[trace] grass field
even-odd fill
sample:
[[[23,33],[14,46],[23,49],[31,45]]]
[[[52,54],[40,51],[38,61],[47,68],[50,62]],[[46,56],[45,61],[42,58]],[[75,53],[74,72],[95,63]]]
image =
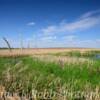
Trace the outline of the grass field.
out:
[[[9,51],[9,49],[0,49],[0,56],[11,56],[15,55],[13,56],[19,55],[23,55],[21,56],[26,55],[42,54],[51,54],[60,53],[67,52],[71,52],[76,51],[74,52],[78,51],[84,53],[82,52],[93,51],[100,51],[100,49],[88,48],[35,48],[33,49],[12,49],[12,52]]]
[[[95,59],[93,58],[95,55],[100,53],[100,51],[98,50],[92,49],[94,50],[88,49],[61,49],[33,49],[35,50],[29,49],[31,50],[24,49],[24,50],[20,52],[20,50],[13,50],[10,54],[9,52],[8,54],[9,50],[1,50],[0,53],[1,57],[0,58],[0,91],[6,91],[12,93],[19,93],[20,97],[23,94],[27,94],[27,96],[23,95],[27,98],[30,96],[28,95],[32,96],[32,91],[38,91],[36,92],[41,94],[40,95],[36,95],[33,100],[43,100],[44,95],[40,96],[43,92],[45,94],[46,100],[50,99],[46,99],[51,97],[51,99],[50,100],[100,100],[100,59]],[[92,94],[95,93],[96,95]],[[19,100],[21,99],[16,99]],[[27,99],[22,99],[25,100]]]

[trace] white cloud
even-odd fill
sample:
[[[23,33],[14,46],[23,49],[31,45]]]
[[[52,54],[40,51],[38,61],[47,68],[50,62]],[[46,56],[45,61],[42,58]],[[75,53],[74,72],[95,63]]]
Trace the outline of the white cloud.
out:
[[[54,33],[59,32],[58,30],[58,26],[49,26],[46,28],[42,29],[42,32],[45,34],[52,33],[50,34]]]
[[[74,32],[86,29],[90,28],[100,23],[100,17],[96,18],[87,18],[83,19],[70,23],[63,26],[62,27],[62,31],[65,31]]]
[[[74,41],[74,47],[81,47],[94,48],[100,48],[100,41],[97,41],[97,39],[86,39],[82,40],[78,39]],[[100,40],[99,38],[98,40]]]
[[[67,41],[71,41],[71,42],[75,40],[77,37],[78,36],[73,35],[69,35],[62,38]]]
[[[73,32],[75,32],[84,30],[94,27],[92,26],[96,26],[96,25],[100,24],[100,10],[95,11],[89,12],[84,14],[76,20],[72,22],[68,23],[63,23],[62,25],[62,20],[59,24],[58,22],[58,25],[52,25],[47,27],[43,29],[42,30],[43,33],[48,35],[49,34],[53,35],[51,34],[53,34],[65,32],[70,32],[68,33]],[[98,13],[98,16],[94,16],[94,14],[95,14]]]
[[[30,22],[26,25],[30,26],[34,26],[35,24],[35,22]]]
[[[62,21],[56,25],[51,25],[47,27],[42,29],[42,31],[44,39],[43,40],[45,41],[40,41],[42,45],[45,45],[53,47],[100,47],[99,42],[100,44],[100,40],[98,39],[97,41],[96,39],[94,40],[89,39],[87,40],[83,39],[85,40],[79,40],[75,34],[72,33],[75,33],[80,32],[86,30],[86,29],[90,29],[94,27],[95,27],[100,24],[100,10],[96,10],[98,11],[93,11],[86,13],[82,15],[77,19],[72,22],[69,23],[65,21],[62,22]],[[53,36],[57,36],[56,39],[53,39]],[[62,36],[60,38],[60,40],[58,40],[58,36]],[[52,41],[48,43],[47,41]],[[69,34],[70,33],[72,34]]]
[[[99,38],[97,39],[84,39],[80,40],[75,34],[73,35],[68,35],[64,37],[64,36],[60,38],[60,41],[56,36],[52,37],[54,36],[45,36],[44,38],[44,36],[40,38],[39,38],[36,40],[35,40],[31,37],[24,40],[23,41],[23,45],[24,47],[28,47],[28,44],[30,44],[30,47],[84,47],[91,48],[89,47],[96,48],[100,48],[100,39]],[[13,39],[8,39],[8,40],[10,43],[12,47],[20,47],[20,41]],[[1,39],[0,40],[0,44],[1,42],[0,47],[7,47],[6,43]]]
[[[99,10],[91,11],[88,12],[82,15],[80,18],[86,18],[96,14],[100,14],[100,8]]]
[[[56,39],[58,37],[54,36],[43,36],[45,37],[41,37],[40,40],[45,41],[51,40],[51,41]]]

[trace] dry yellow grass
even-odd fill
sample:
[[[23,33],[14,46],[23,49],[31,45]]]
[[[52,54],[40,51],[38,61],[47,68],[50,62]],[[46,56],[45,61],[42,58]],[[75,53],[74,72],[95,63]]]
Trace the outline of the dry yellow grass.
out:
[[[7,49],[1,49],[0,52],[0,56],[14,56],[23,55],[21,56],[28,55],[41,54],[55,53],[63,52],[76,51],[84,52],[94,50],[100,50],[100,49],[96,49],[82,48],[38,48],[36,49],[22,49],[24,50],[18,49],[12,49],[12,52],[11,52]]]
[[[0,98],[4,96],[3,95],[5,91],[5,87],[1,85],[0,86]]]
[[[72,64],[81,64],[87,62],[89,65],[90,63],[93,64],[94,62],[94,61],[89,59],[89,58],[73,57],[70,57],[60,56],[46,55],[33,55],[33,57],[38,59],[42,61],[51,62],[55,62],[65,64],[63,63]]]

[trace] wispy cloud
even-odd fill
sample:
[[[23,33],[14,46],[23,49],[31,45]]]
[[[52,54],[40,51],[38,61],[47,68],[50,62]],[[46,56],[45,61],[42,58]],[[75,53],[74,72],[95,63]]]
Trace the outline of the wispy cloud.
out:
[[[64,36],[63,39],[63,40],[73,42],[71,41],[75,41],[77,37],[76,35],[66,35],[68,36]]]
[[[58,27],[59,26],[55,26],[51,25],[53,26],[49,26],[46,28],[42,29],[43,34],[44,33],[48,33],[46,34],[51,33],[59,32]]]
[[[64,32],[75,32],[85,30],[93,27],[99,24],[100,24],[100,10],[96,10],[98,11],[93,11],[86,13],[82,15],[77,19],[72,22],[68,23],[61,24],[62,22],[62,20],[59,24],[58,22],[58,25],[52,25],[47,27],[43,29],[42,30],[43,33],[46,34],[54,34]],[[98,13],[98,15],[97,16],[93,16],[96,14]]]
[[[75,20],[71,22],[62,21],[59,23],[55,25],[51,25],[46,27],[41,30],[43,34],[43,37],[42,35],[40,42],[41,40],[41,44],[47,46],[47,44],[50,48],[50,46],[53,47],[51,46],[58,47],[100,47],[99,42],[100,44],[100,40],[98,39],[99,40],[95,39],[84,39],[80,40],[80,38],[78,38],[77,34],[73,34],[76,33],[81,32],[85,30],[93,28],[96,29],[94,28],[98,25],[100,25],[100,10],[95,10],[97,11],[93,11],[87,12],[84,14],[80,16]]]
[[[54,36],[44,36],[40,38],[40,41],[51,41],[56,39],[58,37]]]
[[[82,15],[80,18],[86,18],[91,16],[100,14],[100,8],[99,10],[91,11],[88,12]]]
[[[30,22],[26,24],[29,26],[34,26],[35,24],[35,22]]]
[[[92,27],[98,24],[100,24],[100,16],[98,17],[89,17],[79,20],[76,21],[71,23],[66,24],[60,28],[63,28],[60,30],[65,31],[73,32],[80,31],[81,31]]]

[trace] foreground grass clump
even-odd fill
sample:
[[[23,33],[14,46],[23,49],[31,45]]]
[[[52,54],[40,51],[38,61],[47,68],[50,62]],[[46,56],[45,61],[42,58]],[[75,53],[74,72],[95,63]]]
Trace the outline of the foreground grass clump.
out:
[[[63,92],[66,91],[76,92],[78,91],[83,92],[87,92],[96,91],[97,87],[99,92],[100,90],[100,60],[94,60],[93,64],[85,62],[81,64],[64,63],[62,67],[62,64],[53,62],[48,62],[42,61],[37,58],[31,57],[17,57],[13,58],[5,57],[7,58],[2,57],[4,58],[0,58],[0,84],[5,87],[6,92],[7,91],[14,92],[18,92],[21,94],[22,92],[26,93],[31,94],[33,88],[39,92],[47,90],[50,91],[52,90],[61,95],[63,95]],[[71,96],[67,96],[68,100],[70,100]],[[57,97],[59,98],[59,96],[55,96]],[[59,99],[61,100],[63,100],[64,99]],[[75,98],[74,95],[73,98]]]

